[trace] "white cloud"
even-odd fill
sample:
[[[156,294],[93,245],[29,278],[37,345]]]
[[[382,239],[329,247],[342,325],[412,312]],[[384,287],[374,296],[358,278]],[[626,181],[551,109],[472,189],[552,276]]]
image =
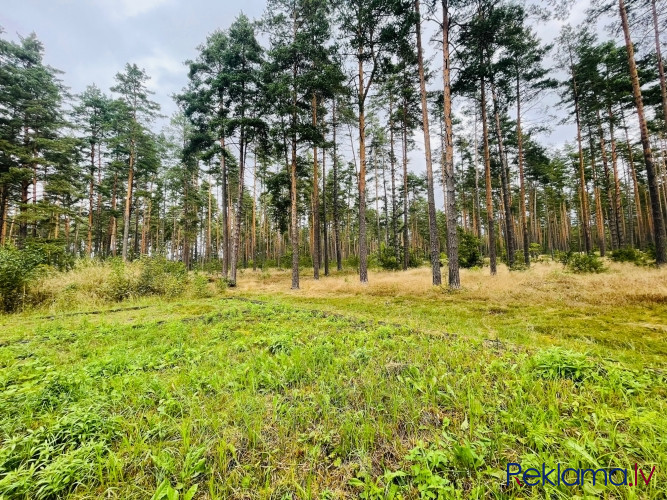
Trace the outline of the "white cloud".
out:
[[[100,3],[103,9],[109,13],[113,17],[117,19],[122,19],[135,17],[149,12],[166,4],[172,3],[173,0],[101,0]]]

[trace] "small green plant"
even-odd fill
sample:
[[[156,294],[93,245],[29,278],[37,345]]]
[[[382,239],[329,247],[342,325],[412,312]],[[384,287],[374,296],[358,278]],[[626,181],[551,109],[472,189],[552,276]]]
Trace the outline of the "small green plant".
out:
[[[531,371],[540,377],[551,380],[565,379],[569,379],[577,382],[581,382],[593,376],[597,373],[595,367],[587,358],[584,354],[577,353],[559,348],[553,348],[541,351],[532,358],[529,367]]]
[[[597,255],[593,254],[574,254],[569,259],[566,266],[570,271],[577,273],[602,273],[605,269],[603,263]]]
[[[179,484],[176,488],[172,487],[168,480],[164,479],[160,484],[151,498],[151,500],[192,500],[198,489],[198,485],[194,485],[186,491],[182,493],[178,490],[183,486]]]

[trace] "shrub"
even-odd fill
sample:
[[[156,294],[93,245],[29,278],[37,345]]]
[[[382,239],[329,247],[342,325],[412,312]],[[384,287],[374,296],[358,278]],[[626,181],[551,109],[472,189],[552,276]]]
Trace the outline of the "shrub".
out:
[[[8,312],[14,311],[24,300],[27,292],[27,287],[36,276],[38,267],[43,261],[43,256],[38,252],[32,249],[19,250],[14,247],[0,247],[0,305],[3,311]]]
[[[482,255],[480,250],[481,240],[471,233],[465,231],[460,227],[457,228],[459,244],[459,254],[458,258],[459,262],[459,266],[464,268],[483,267],[483,262]]]
[[[160,295],[170,297],[179,296],[187,285],[187,271],[183,263],[179,262],[170,261],[163,257],[153,257],[151,258],[142,258],[139,262],[140,271],[136,287],[136,293],[141,296],[146,295]]]
[[[379,250],[378,257],[378,263],[381,268],[385,270],[397,270],[401,268],[401,261],[397,258],[396,254],[395,249],[382,243]]]
[[[134,296],[142,296],[155,295],[167,297],[175,297],[181,295],[189,285],[188,274],[184,265],[180,262],[170,261],[163,257],[145,257],[136,262],[127,264],[118,259],[112,259],[110,263],[112,270],[108,280],[103,284],[102,295],[107,299],[118,302]]]
[[[531,258],[532,259],[536,259],[540,256],[542,249],[541,245],[538,243],[530,243],[529,248],[529,254]]]
[[[417,268],[423,265],[424,260],[423,259],[421,255],[417,252],[413,250],[410,250],[408,258],[408,267],[411,268]]]
[[[610,255],[610,259],[615,262],[630,262],[636,265],[647,265],[649,259],[648,255],[641,251],[631,247],[627,247],[619,249],[613,250]]]
[[[561,251],[557,249],[554,253],[554,259],[565,266],[567,266],[571,259],[574,253],[570,250],[566,252]]]
[[[576,273],[599,273],[605,270],[603,263],[597,255],[591,254],[575,254],[571,256],[566,265],[568,269]]]
[[[207,277],[203,275],[196,272],[192,277],[190,281],[191,287],[191,293],[193,297],[198,298],[202,298],[209,297],[212,295],[208,285],[209,282]]]

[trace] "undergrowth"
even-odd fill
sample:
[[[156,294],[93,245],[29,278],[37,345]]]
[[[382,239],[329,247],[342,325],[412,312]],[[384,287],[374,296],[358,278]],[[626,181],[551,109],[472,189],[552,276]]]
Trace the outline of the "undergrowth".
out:
[[[300,309],[290,305],[214,299],[172,305],[156,300],[144,311],[43,320],[30,316],[4,327],[0,337],[0,497],[23,499],[70,498],[177,499],[320,498],[567,498],[602,495],[608,498],[664,498],[667,491],[663,480],[633,489],[611,486],[593,491],[563,486],[528,489],[504,481],[508,461],[531,466],[560,463],[573,467],[656,465],[658,473],[667,467],[665,371],[590,353],[585,342],[571,341],[571,348],[525,347],[463,336],[436,336],[405,327]]]

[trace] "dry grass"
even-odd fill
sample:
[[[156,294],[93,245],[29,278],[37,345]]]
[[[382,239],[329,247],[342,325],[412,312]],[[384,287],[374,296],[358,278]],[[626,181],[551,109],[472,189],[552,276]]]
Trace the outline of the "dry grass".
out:
[[[625,305],[641,303],[667,304],[667,268],[657,269],[624,264],[609,263],[607,272],[599,274],[576,274],[565,271],[559,263],[536,263],[527,271],[509,272],[505,266],[500,266],[496,276],[490,276],[487,268],[480,270],[461,270],[462,291],[456,292],[459,299],[468,299],[506,305],[517,302],[528,301],[532,304],[549,304],[556,301],[565,305]],[[377,297],[397,297],[421,299],[442,299],[443,294],[450,295],[446,287],[431,287],[431,268],[424,267],[403,272],[369,272],[369,283],[365,285],[360,284],[356,275],[343,272],[315,281],[308,270],[302,270],[299,290],[290,290],[291,271],[272,269],[266,273],[246,271],[240,280],[238,290],[245,293],[290,294],[295,296],[319,298],[372,296]]]

